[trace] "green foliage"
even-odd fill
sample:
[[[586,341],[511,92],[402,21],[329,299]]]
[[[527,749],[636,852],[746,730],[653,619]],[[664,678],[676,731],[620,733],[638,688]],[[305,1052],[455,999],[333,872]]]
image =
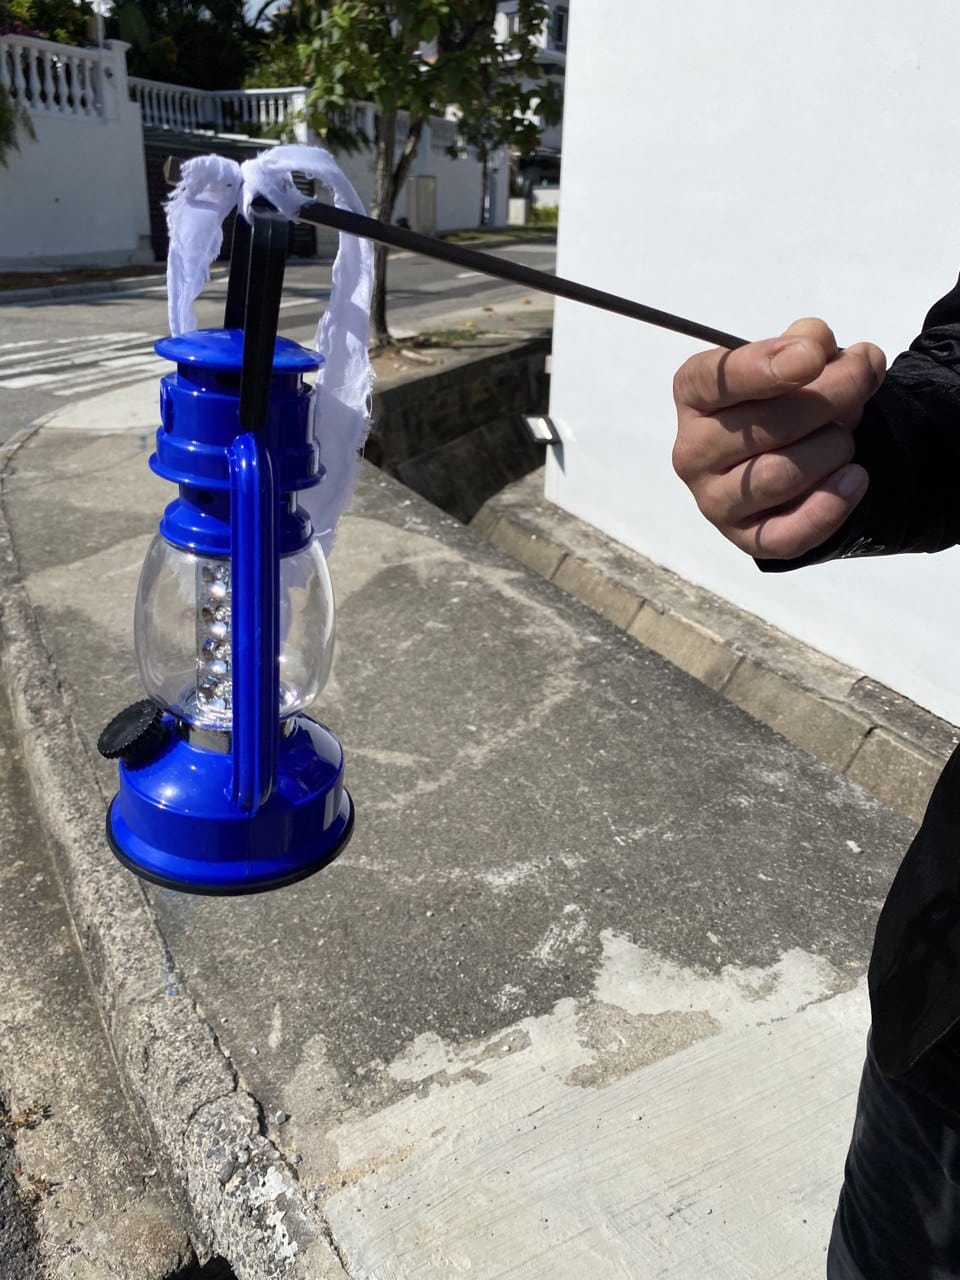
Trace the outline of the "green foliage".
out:
[[[267,40],[267,33],[258,23],[259,14],[248,20],[243,0],[120,0],[107,19],[107,35],[129,41],[128,66],[131,75],[204,89],[239,88],[255,66]]]
[[[257,88],[301,85],[305,84],[305,68],[300,46],[306,35],[306,18],[305,7],[301,0],[293,0],[284,7],[271,9],[267,18],[267,33],[253,69],[247,75],[245,87]]]
[[[537,226],[556,226],[558,222],[559,209],[557,205],[538,205],[531,202],[528,213],[528,223]]]
[[[431,330],[422,332],[412,339],[409,345],[416,348],[454,348],[476,340],[478,336],[478,330],[467,328],[449,328],[451,329]]]
[[[89,0],[79,0],[79,4],[71,0],[9,0],[0,6],[0,34],[10,31],[22,34],[29,34],[60,43],[83,45],[89,40],[89,23],[93,16],[93,10]]]
[[[246,88],[263,88],[299,85],[304,84],[304,65],[297,43],[284,36],[273,35],[267,40],[253,70],[247,74],[244,84]]]
[[[10,151],[19,148],[16,136],[16,119],[14,107],[6,90],[0,87],[0,165],[6,167]]]
[[[527,115],[535,100],[544,118],[555,119],[560,107],[554,91],[543,83],[535,57],[539,35],[548,16],[546,0],[519,0],[515,24],[503,45],[495,36],[496,0],[305,0],[301,8],[306,34],[299,43],[307,74],[309,125],[336,150],[345,151],[376,144],[372,215],[389,222],[429,117],[457,109],[464,138],[481,156],[486,187],[488,151],[504,144],[527,152],[536,146],[538,127]],[[386,321],[386,253],[376,247],[372,328],[377,346],[391,342]],[[369,138],[353,105],[370,101],[375,107],[376,138]],[[399,112],[407,112],[406,133],[400,138],[397,128]],[[525,80],[537,82],[537,90],[522,87]]]
[[[0,86],[0,166],[7,167],[11,151],[20,149],[18,135],[18,127],[34,141],[36,136],[28,113],[21,107],[16,106],[5,89]]]
[[[517,27],[502,45],[494,39],[496,0],[384,0],[378,4],[361,0],[341,0],[331,5],[311,4],[312,28],[300,44],[310,87],[311,125],[341,151],[369,144],[350,112],[350,101],[371,101],[380,112],[407,111],[412,125],[455,106],[460,110],[470,146],[484,140],[489,149],[506,144],[527,152],[537,144],[537,125],[523,115],[536,103],[548,122],[558,118],[559,104],[554,87],[544,83],[532,90],[520,87],[522,78],[540,81],[535,39],[549,13],[545,0],[519,0]]]

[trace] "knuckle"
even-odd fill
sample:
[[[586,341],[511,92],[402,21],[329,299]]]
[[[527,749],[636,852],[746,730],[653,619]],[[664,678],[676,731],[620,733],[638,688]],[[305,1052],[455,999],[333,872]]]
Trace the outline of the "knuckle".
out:
[[[815,336],[822,340],[830,341],[834,341],[834,335],[832,329],[821,317],[813,316],[805,319],[800,322],[812,336]]]
[[[876,373],[866,353],[866,351],[845,352],[840,362],[844,380],[845,399],[849,400],[851,405],[859,407],[876,391],[878,383]]]
[[[762,522],[756,527],[754,535],[754,553],[758,558],[790,560],[801,555],[817,543],[810,539],[808,531],[801,521],[779,520],[771,522]]]
[[[685,445],[679,435],[673,445],[671,456],[671,464],[676,475],[682,480],[686,482],[688,472],[687,467],[687,450]]]
[[[671,461],[675,473],[686,485],[691,486],[700,473],[700,467],[696,464],[695,454],[688,440],[679,431],[672,450]]]
[[[749,504],[756,510],[761,510],[783,501],[797,475],[797,468],[789,458],[783,454],[775,452],[760,453],[749,463],[745,476],[745,486],[749,494]]]
[[[691,404],[697,376],[696,371],[699,357],[691,357],[677,370],[673,380],[673,398],[677,407],[682,408]]]
[[[729,500],[719,485],[703,482],[690,487],[701,515],[722,532],[728,534],[734,523]]]
[[[829,325],[821,317],[804,317],[793,322],[786,331],[787,334],[809,337],[818,343],[824,350],[828,357],[837,350],[835,335]]]

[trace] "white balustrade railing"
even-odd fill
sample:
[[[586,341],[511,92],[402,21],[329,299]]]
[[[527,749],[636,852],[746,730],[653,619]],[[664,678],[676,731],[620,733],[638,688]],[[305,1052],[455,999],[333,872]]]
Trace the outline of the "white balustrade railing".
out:
[[[114,118],[130,98],[138,105],[144,126],[181,132],[306,141],[309,135],[305,119],[308,92],[302,86],[210,91],[127,76],[124,41],[106,41],[103,48],[81,48],[18,35],[0,36],[0,87],[5,88],[12,100],[32,113],[87,118]],[[441,154],[457,143],[457,122],[433,117],[429,129],[430,150]],[[375,109],[371,103],[357,102],[353,106],[356,127],[372,141],[375,135]],[[401,149],[408,130],[408,113],[398,112],[397,149]]]
[[[284,137],[306,142],[308,135],[306,120],[307,90],[301,86],[258,89],[207,91],[134,77],[129,77],[130,97],[139,104],[144,126],[185,132],[270,138]],[[429,122],[429,143],[431,151],[442,154],[458,144],[457,121],[435,117]],[[352,107],[356,129],[372,141],[375,135],[376,108],[369,102],[355,102]],[[408,113],[400,110],[397,121],[396,150],[399,155],[408,131]]]
[[[306,96],[305,89],[297,86],[261,89],[207,91],[134,77],[129,77],[130,97],[139,104],[144,125],[149,127],[195,133],[233,134],[238,136],[287,135],[298,138],[302,131]]]
[[[102,48],[84,48],[18,35],[0,35],[0,85],[17,105],[31,113],[84,118],[113,118],[126,95],[125,42],[108,40]]]

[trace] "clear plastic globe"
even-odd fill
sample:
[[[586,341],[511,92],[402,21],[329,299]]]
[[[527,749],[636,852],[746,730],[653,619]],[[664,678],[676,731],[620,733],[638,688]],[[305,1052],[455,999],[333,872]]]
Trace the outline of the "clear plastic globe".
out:
[[[229,558],[202,556],[180,549],[158,534],[152,541],[141,572],[135,608],[135,646],[142,682],[147,693],[173,714],[198,727],[230,731],[232,724],[232,656],[233,652],[231,566]],[[334,600],[328,569],[319,541],[315,536],[302,550],[280,558],[280,717],[287,717],[309,706],[320,693],[329,676],[334,646]]]

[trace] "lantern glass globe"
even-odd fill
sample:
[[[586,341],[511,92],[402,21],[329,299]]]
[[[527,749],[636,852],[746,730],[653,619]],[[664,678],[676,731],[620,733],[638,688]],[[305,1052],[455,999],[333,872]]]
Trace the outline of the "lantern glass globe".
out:
[[[143,686],[149,695],[178,718],[197,727],[231,731],[233,713],[233,639],[231,567],[230,557],[202,556],[179,547],[157,533],[150,546],[141,573],[135,608],[135,646]],[[335,615],[333,592],[326,561],[318,539],[314,536],[302,549],[281,557],[279,579],[280,652],[279,657],[280,715],[283,719],[307,708],[320,695],[329,675],[334,651]]]

